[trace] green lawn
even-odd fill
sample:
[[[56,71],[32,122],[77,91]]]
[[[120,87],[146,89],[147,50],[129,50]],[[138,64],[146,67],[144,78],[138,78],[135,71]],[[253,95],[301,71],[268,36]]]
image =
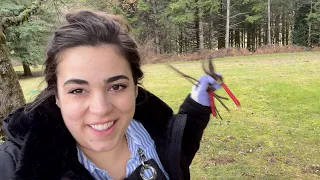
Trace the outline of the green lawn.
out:
[[[225,58],[215,60],[217,71],[223,74],[226,83],[238,98],[243,106],[238,110],[231,101],[226,102],[232,112],[226,112],[222,107],[218,106],[223,117],[223,120],[212,118],[205,132],[200,149],[193,162],[191,169],[192,179],[305,179],[309,180],[320,179],[320,77],[320,52],[310,52],[306,53],[282,54]],[[143,83],[145,87],[160,97],[176,111],[180,104],[190,91],[191,84],[163,64],[144,65],[145,78]],[[182,71],[194,77],[198,77],[203,74],[200,62],[180,62],[172,64]],[[28,79],[20,80],[25,96],[28,101],[35,95],[42,77]],[[222,89],[217,94],[226,96]]]

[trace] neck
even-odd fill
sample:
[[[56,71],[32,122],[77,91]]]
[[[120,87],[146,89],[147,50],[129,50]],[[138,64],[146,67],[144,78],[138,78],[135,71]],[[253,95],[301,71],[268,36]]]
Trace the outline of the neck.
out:
[[[107,151],[98,152],[79,146],[80,148],[87,157],[89,159],[99,168],[102,169],[109,171],[109,169],[113,167],[114,165],[119,163],[124,162],[126,163],[130,157],[130,152],[128,146],[127,141],[125,136],[124,135],[120,143],[115,146],[114,148]],[[122,159],[123,161],[119,160]]]

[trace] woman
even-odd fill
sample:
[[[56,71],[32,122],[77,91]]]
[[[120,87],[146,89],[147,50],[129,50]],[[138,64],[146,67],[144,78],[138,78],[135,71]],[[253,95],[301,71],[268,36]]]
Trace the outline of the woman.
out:
[[[216,84],[210,76],[202,76],[198,85],[193,87],[191,94],[185,100],[181,106],[178,114],[174,115],[172,109],[151,93],[138,86],[143,76],[140,66],[140,57],[137,51],[137,45],[129,33],[129,28],[119,18],[101,13],[93,13],[88,10],[66,15],[67,23],[56,31],[48,48],[45,64],[45,79],[47,86],[38,96],[35,100],[26,106],[18,109],[6,117],[3,122],[3,129],[9,139],[0,146],[0,179],[30,180],[63,179],[190,179],[189,167],[198,148],[204,130],[209,120],[210,113],[208,93],[206,91],[208,84]]]

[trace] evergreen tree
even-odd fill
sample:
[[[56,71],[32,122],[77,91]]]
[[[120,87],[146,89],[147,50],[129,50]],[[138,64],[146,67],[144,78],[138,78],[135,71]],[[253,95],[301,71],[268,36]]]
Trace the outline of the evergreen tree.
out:
[[[292,34],[292,40],[293,44],[299,45],[302,46],[307,46],[308,44],[308,23],[307,18],[311,8],[310,4],[306,3],[303,3],[298,9],[298,10],[295,15],[294,20],[294,26]]]

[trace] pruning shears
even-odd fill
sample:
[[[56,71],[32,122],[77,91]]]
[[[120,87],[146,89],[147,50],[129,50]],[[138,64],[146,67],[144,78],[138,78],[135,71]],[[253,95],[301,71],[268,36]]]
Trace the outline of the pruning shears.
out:
[[[216,83],[220,84],[221,88],[222,86],[223,88],[231,98],[238,108],[239,107],[241,106],[239,101],[236,97],[231,91],[228,87],[223,81],[223,80],[222,76],[216,73],[212,62],[212,58],[209,59],[208,68],[209,69],[208,71],[205,67],[204,61],[202,64],[202,67],[205,73],[215,79]],[[216,117],[218,112],[216,108],[214,98],[216,98],[229,112],[229,110],[221,100],[222,99],[226,99],[227,101],[227,98],[222,97],[214,93],[215,90],[212,85],[211,83],[207,90],[209,94],[211,111],[213,116]],[[219,117],[221,118],[220,114]]]
[[[224,82],[222,76],[215,72],[214,67],[212,62],[212,58],[210,58],[208,64],[208,71],[205,67],[205,62],[202,63],[202,67],[205,73],[213,78],[227,93],[231,98],[238,108],[239,107],[241,106],[239,101]],[[214,84],[209,84],[207,91],[209,95],[210,100],[210,104],[211,112],[214,117],[217,117],[217,115],[222,119],[215,105],[215,103],[214,99],[217,99],[223,106],[227,111],[230,111],[228,107],[223,103],[222,98],[223,100],[227,100],[229,99],[221,96],[220,96],[214,92],[216,90],[213,85]],[[184,77],[193,84],[197,86],[198,83],[199,85],[199,81],[192,77],[188,75],[183,73],[174,67],[170,65],[167,65],[171,68],[177,72]],[[197,82],[197,84],[193,83],[196,82]]]

